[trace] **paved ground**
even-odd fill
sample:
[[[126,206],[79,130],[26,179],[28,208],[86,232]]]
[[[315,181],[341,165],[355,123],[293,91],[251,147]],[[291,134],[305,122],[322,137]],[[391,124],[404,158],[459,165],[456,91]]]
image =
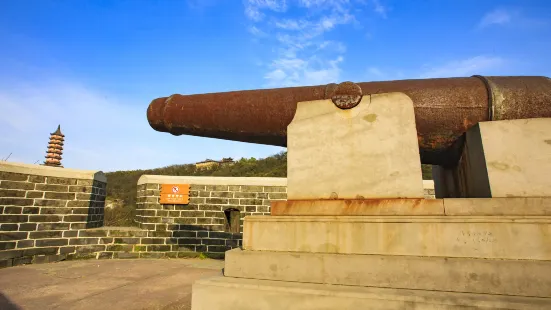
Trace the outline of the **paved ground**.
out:
[[[190,309],[191,301],[191,285],[195,280],[222,274],[223,261],[206,259],[167,259],[151,260],[142,259],[138,260],[95,260],[73,261],[36,265],[20,266],[0,269],[0,310],[67,309],[75,310],[86,309],[116,309],[181,310]]]

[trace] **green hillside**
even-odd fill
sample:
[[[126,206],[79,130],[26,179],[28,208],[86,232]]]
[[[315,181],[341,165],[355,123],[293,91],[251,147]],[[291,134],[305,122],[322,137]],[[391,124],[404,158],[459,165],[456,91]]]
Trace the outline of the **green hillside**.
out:
[[[247,159],[243,158],[230,166],[222,166],[207,170],[196,170],[194,164],[174,165],[155,169],[141,170],[119,171],[106,173],[108,181],[107,190],[107,198],[105,214],[105,226],[125,226],[132,225],[132,220],[135,208],[137,185],[138,179],[143,175],[201,176],[224,176],[247,177],[286,177],[287,169],[287,152],[283,152],[263,159],[257,159],[253,158]],[[423,165],[423,179],[431,179],[430,166]]]

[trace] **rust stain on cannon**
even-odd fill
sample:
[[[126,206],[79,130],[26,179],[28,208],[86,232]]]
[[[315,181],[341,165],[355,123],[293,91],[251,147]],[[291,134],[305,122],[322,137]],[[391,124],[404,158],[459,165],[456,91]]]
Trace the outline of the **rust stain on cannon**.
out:
[[[551,82],[550,78],[525,76],[513,77],[488,77],[474,76],[472,77],[408,80],[353,83],[349,82],[351,87],[357,85],[363,95],[391,92],[403,92],[413,100],[421,158],[423,163],[434,164],[443,164],[464,133],[471,127],[482,121],[493,120],[544,117],[551,117]],[[189,95],[176,94],[169,97],[156,99],[151,102],[147,112],[148,121],[155,130],[178,135],[190,135],[280,146],[286,146],[286,130],[296,111],[297,102],[314,100],[331,99],[338,93],[339,85],[335,84],[327,85],[239,91]]]

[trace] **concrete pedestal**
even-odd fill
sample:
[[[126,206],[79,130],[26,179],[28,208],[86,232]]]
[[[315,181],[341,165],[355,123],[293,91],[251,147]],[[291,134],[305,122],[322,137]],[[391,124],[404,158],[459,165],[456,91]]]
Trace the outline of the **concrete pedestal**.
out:
[[[483,123],[470,131],[457,174],[452,177],[464,199],[422,199],[422,185],[412,102],[404,94],[381,94],[363,98],[358,107],[350,110],[340,110],[326,101],[299,103],[295,118],[289,126],[288,201],[273,203],[271,216],[249,216],[244,221],[243,249],[227,251],[224,276],[196,282],[193,287],[192,310],[300,309],[551,309],[551,177],[551,135],[551,120]],[[502,141],[505,137],[521,141],[522,151],[514,147],[515,141]],[[538,156],[531,163],[530,153]],[[517,185],[516,176],[520,176],[521,184]]]

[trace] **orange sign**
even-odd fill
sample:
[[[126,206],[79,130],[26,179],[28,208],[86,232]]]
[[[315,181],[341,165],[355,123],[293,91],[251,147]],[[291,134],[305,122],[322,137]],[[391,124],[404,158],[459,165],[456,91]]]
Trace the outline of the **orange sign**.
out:
[[[184,194],[188,195],[190,190],[190,185],[188,184],[162,184],[161,187],[161,194]]]
[[[189,184],[162,184],[161,189],[160,204],[189,204],[189,191],[190,187]]]

